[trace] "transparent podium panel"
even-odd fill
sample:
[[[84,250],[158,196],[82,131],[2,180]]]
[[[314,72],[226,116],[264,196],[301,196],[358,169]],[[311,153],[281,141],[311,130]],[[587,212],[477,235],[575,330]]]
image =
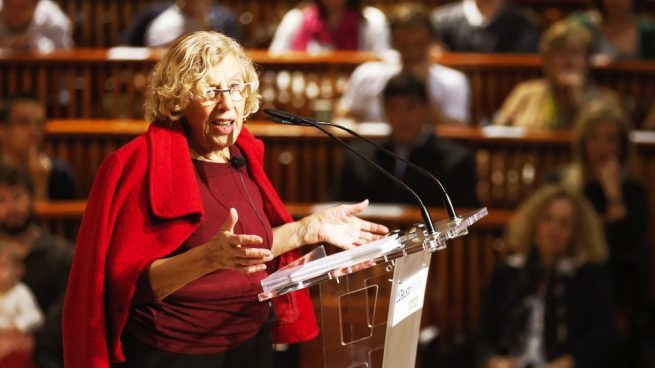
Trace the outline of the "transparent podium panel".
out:
[[[354,273],[322,283],[318,287],[320,295],[320,311],[321,335],[323,346],[323,366],[333,368],[355,368],[414,367],[421,316],[431,252],[421,251],[393,261],[384,262]]]
[[[435,233],[428,233],[419,225],[403,232],[397,231],[379,240],[327,256],[322,246],[317,248],[303,257],[270,275],[261,282],[263,291],[258,295],[261,301],[280,296],[293,291],[313,286],[318,289],[321,331],[323,350],[323,366],[327,368],[383,368],[414,367],[421,316],[431,257],[431,253],[444,249],[448,240],[468,234],[467,228],[487,214],[487,208],[482,208],[453,220],[449,219],[434,223]]]

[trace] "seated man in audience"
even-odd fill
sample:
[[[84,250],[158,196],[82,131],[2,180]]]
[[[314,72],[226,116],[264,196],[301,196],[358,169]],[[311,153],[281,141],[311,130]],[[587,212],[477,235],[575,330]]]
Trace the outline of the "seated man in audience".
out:
[[[591,34],[582,26],[570,21],[564,20],[555,23],[544,33],[540,42],[545,78],[526,81],[517,85],[508,96],[494,119],[494,124],[518,126],[535,129],[562,129],[571,128],[575,117],[580,107],[590,101],[600,98],[619,101],[618,96],[611,90],[597,86],[590,78],[590,58],[593,47]]]
[[[34,214],[34,188],[27,172],[19,167],[0,160],[0,242],[11,244],[14,252],[23,259],[24,271],[21,281],[32,290],[39,306],[45,314],[45,325],[37,332],[34,359],[40,367],[63,367],[63,355],[61,335],[61,311],[69,271],[73,255],[73,245],[67,241],[54,236],[36,222]]]
[[[58,49],[68,49],[73,47],[71,22],[55,2],[49,0],[0,0],[0,48],[22,51],[31,51],[48,52]]]
[[[23,270],[23,266],[21,258],[13,252],[10,244],[0,243],[0,366],[5,367],[29,367],[34,364],[31,355],[33,344],[33,332],[43,324],[43,315],[29,287],[20,281]]]
[[[509,5],[506,0],[462,0],[462,1],[441,6],[434,10],[431,16],[437,36],[446,50],[454,52],[493,52],[516,53],[536,52],[540,29],[537,17],[526,10]]]
[[[240,30],[236,16],[228,9],[216,3],[212,0],[196,0],[192,1],[182,0],[176,0],[172,5],[161,2],[150,4],[141,12],[137,14],[134,20],[121,37],[122,43],[131,46],[166,47],[181,36],[201,30],[214,30],[236,39],[240,39]]]
[[[390,19],[393,47],[399,52],[400,62],[368,62],[359,66],[353,73],[335,114],[339,118],[349,118],[358,121],[386,121],[381,100],[381,92],[389,79],[402,70],[412,73],[426,84],[428,92],[430,121],[434,123],[444,123],[451,122],[468,123],[469,119],[470,87],[467,77],[461,72],[431,62],[429,50],[432,43],[432,30],[429,18],[421,5],[405,4],[395,7]]]
[[[382,92],[385,112],[391,129],[391,135],[381,143],[386,148],[430,172],[441,181],[455,206],[462,207],[474,207],[478,205],[476,186],[477,185],[476,166],[474,158],[467,149],[454,143],[437,137],[434,133],[434,126],[428,119],[429,102],[425,86],[419,79],[409,72],[402,72],[390,79]],[[415,199],[407,192],[391,182],[362,159],[350,153],[345,154],[336,200],[359,201],[367,197],[371,202],[416,204]],[[371,146],[363,142],[353,147],[402,180],[417,193],[427,206],[442,206],[442,193],[434,182],[403,163],[388,156]]]
[[[0,106],[0,159],[9,161],[21,166],[28,170],[34,182],[36,200],[56,200],[73,199],[77,197],[77,187],[72,168],[65,162],[48,156],[42,149],[44,139],[46,118],[44,106],[36,99],[26,94],[8,99],[2,108]]]

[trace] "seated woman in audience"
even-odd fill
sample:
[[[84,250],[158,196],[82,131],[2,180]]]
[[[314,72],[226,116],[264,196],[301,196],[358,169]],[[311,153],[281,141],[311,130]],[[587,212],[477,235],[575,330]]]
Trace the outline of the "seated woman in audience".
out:
[[[580,12],[572,14],[571,19],[587,27],[591,32],[598,47],[597,54],[599,63],[621,58],[655,58],[655,22],[646,15],[641,15],[637,13],[641,0],[593,0],[594,9],[586,12]]]
[[[389,50],[389,31],[385,15],[378,9],[370,6],[362,7],[359,0],[317,0],[304,7],[297,8],[290,11],[284,16],[277,29],[268,51],[277,53],[289,51],[305,51],[314,52],[330,50],[366,50],[378,52]]]
[[[561,186],[547,186],[534,193],[518,210],[507,227],[506,243],[512,253],[495,268],[483,297],[479,322],[478,351],[477,357],[483,368],[516,368],[533,367],[564,368],[596,368],[604,366],[612,346],[613,298],[608,274],[603,264],[608,254],[600,223],[591,206],[585,199]]]
[[[543,56],[545,78],[526,81],[517,85],[508,96],[494,119],[494,124],[501,125],[510,125],[538,129],[551,129],[570,128],[578,110],[585,102],[601,97],[618,99],[615,93],[610,90],[596,86],[590,77],[590,58],[593,48],[592,36],[584,27],[570,21],[563,20],[555,23],[544,33],[540,41],[540,49]]]
[[[48,0],[0,0],[0,47],[20,51],[31,51],[48,52],[58,49],[68,49],[73,47],[71,22],[66,15],[55,2]]]
[[[648,222],[648,203],[646,191],[635,178],[634,169],[634,151],[629,138],[630,126],[627,116],[618,104],[600,100],[589,104],[582,109],[576,120],[573,150],[574,162],[559,172],[560,180],[569,188],[583,193],[593,206],[601,218],[609,248],[609,264],[620,314],[617,322],[617,326],[622,336],[630,335],[634,326],[632,318],[645,302],[642,292],[645,286],[639,275],[645,268],[642,262],[646,255],[643,242]]]

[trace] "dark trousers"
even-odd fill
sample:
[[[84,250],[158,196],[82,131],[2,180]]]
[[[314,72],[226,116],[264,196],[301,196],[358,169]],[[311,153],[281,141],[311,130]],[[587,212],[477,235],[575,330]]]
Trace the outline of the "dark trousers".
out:
[[[225,352],[205,355],[191,355],[162,351],[145,344],[128,333],[124,334],[122,338],[123,349],[127,362],[111,366],[117,368],[147,368],[151,367],[178,368],[272,368],[272,338],[270,324],[268,320],[255,336],[241,345]]]

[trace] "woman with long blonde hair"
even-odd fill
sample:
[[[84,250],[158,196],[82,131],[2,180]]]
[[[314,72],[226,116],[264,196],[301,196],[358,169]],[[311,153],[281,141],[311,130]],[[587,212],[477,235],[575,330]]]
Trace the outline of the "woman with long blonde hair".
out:
[[[484,296],[479,323],[478,359],[482,368],[515,368],[534,367],[567,368],[603,367],[611,350],[612,332],[613,298],[604,262],[607,256],[607,249],[601,226],[593,209],[583,197],[560,186],[548,186],[539,190],[524,202],[508,225],[505,240],[511,254],[495,268]]]

